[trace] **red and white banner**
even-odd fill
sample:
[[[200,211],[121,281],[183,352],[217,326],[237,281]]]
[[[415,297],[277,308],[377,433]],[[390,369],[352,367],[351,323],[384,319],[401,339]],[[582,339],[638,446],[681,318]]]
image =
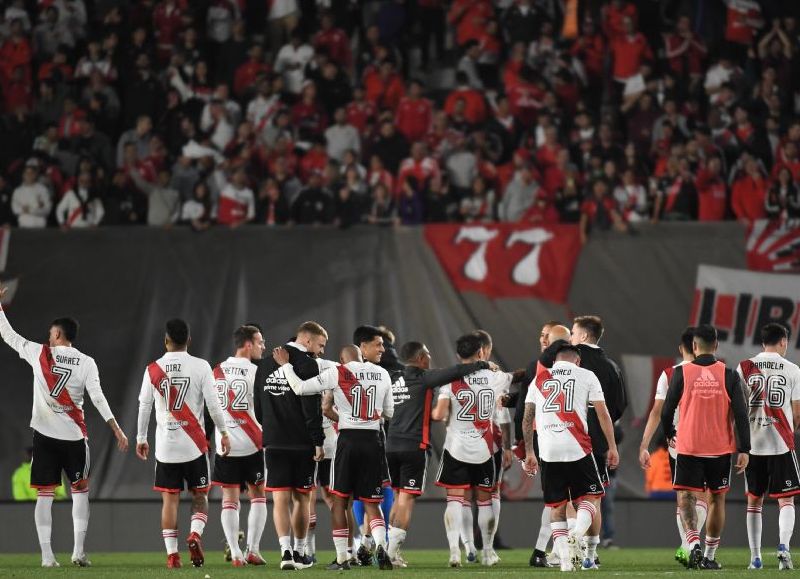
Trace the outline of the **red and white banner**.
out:
[[[783,273],[784,272],[800,273],[800,221],[796,220],[775,221],[763,220],[749,222],[747,233],[746,250],[747,267],[751,270]]]
[[[492,297],[519,297],[538,298],[559,303],[566,303],[574,271],[582,248],[577,225],[534,225],[521,223],[495,224],[438,224],[425,226],[425,237],[454,286],[459,291],[473,291]]]
[[[787,357],[796,361],[800,356],[800,342],[797,337],[800,324],[800,275],[763,273],[701,265],[698,270],[694,302],[689,322],[692,326],[709,322],[717,328],[719,335],[719,355],[733,365],[761,350],[760,330],[766,323],[774,322],[782,323],[791,329],[792,336]]]
[[[638,426],[645,423],[653,404],[658,378],[665,369],[678,363],[678,357],[662,357],[641,355],[623,354],[622,359],[622,364],[629,397],[629,413],[633,425]]]

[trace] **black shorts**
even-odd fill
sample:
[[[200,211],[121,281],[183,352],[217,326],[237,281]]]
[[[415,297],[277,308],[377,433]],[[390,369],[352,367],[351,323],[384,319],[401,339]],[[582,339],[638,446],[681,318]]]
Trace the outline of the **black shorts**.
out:
[[[317,485],[327,490],[330,486],[331,469],[332,465],[332,459],[327,458],[319,462],[317,470]]]
[[[87,439],[72,441],[62,440],[48,437],[34,430],[33,435],[33,460],[31,465],[30,486],[34,488],[50,488],[62,485],[62,471],[65,472],[71,485],[75,485],[82,480],[88,479],[90,467],[90,455]]]
[[[267,471],[265,491],[281,491],[296,490],[300,492],[311,492],[314,487],[318,462],[314,461],[314,449],[302,450],[266,449],[265,454]]]
[[[540,469],[542,481],[544,502],[546,506],[559,506],[571,500],[575,502],[586,496],[600,497],[604,495],[604,488],[594,455],[590,453],[577,461],[565,462],[540,462]]]
[[[382,482],[383,486],[392,486],[392,478],[386,454],[386,436],[382,428],[379,432],[379,439],[380,443],[382,468],[381,473]]]
[[[731,474],[731,454],[714,457],[700,457],[678,454],[673,479],[673,489],[678,490],[688,490],[702,492],[707,489],[713,493],[724,493],[729,490]]]
[[[669,464],[672,480],[674,480],[675,472],[676,460],[671,456],[673,455],[668,455]]]
[[[385,459],[379,439],[379,435],[375,430],[343,429],[339,431],[336,453],[333,462],[329,492],[340,497],[351,497],[366,502],[378,503],[382,502],[383,474]]]
[[[447,488],[460,489],[468,489],[474,487],[489,492],[494,489],[496,476],[494,458],[490,457],[486,462],[474,464],[462,462],[452,457],[448,451],[444,450],[442,456],[437,477],[436,485]]]
[[[793,450],[781,455],[751,455],[745,473],[746,495],[759,498],[768,493],[770,498],[777,498],[788,497],[800,494],[800,476],[797,459]]]
[[[235,457],[216,455],[215,460],[212,480],[212,484],[216,486],[245,489],[248,484],[262,489],[265,484],[265,474],[266,470],[263,450],[259,450],[251,455]]]
[[[607,467],[607,451],[600,453],[592,453],[594,457],[598,472],[600,476],[601,481],[604,487],[608,487],[610,484],[609,473]]]
[[[421,496],[424,490],[426,480],[428,456],[427,450],[415,450],[390,452],[386,454],[393,489],[398,492]]]
[[[164,463],[156,460],[155,479],[153,490],[162,492],[179,493],[185,488],[189,489],[208,490],[210,483],[209,463],[207,454],[203,453],[195,459],[187,462],[179,463]]]

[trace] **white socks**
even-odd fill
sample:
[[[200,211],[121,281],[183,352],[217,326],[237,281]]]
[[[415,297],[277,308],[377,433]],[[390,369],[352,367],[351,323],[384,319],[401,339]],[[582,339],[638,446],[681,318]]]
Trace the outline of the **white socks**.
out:
[[[239,516],[240,503],[223,499],[221,515],[221,522],[224,534],[231,551],[231,557],[234,559],[243,559],[243,555],[240,548],[238,539],[240,515]]]
[[[588,530],[596,513],[596,508],[593,503],[583,500],[579,505],[577,509],[577,513],[575,525],[571,532],[578,539],[582,538]]]
[[[493,547],[492,541],[495,533],[496,527],[492,502],[491,500],[483,501],[478,500],[478,523],[483,541],[483,548],[484,552],[490,551]]]
[[[382,547],[386,550],[386,529],[383,517],[377,517],[369,521],[372,536],[375,541],[376,547]]]
[[[559,555],[562,570],[571,569],[572,565],[570,561],[570,556],[567,542],[567,538],[569,533],[568,527],[568,523],[564,521],[554,522],[551,522],[553,541],[553,550]]]
[[[294,550],[301,555],[305,554],[305,550],[307,543],[307,538],[300,538],[294,537]]]
[[[462,510],[463,514],[462,517],[461,540],[464,545],[465,549],[468,553],[475,553],[476,551],[474,544],[474,520],[471,502],[461,497]]]
[[[54,561],[55,557],[53,552],[51,543],[52,521],[52,505],[54,498],[54,488],[39,489],[35,509],[35,522],[42,555],[42,563],[48,563]]]
[[[779,542],[784,545],[787,550],[789,549],[795,523],[795,508],[793,502],[781,503],[779,500]]]
[[[279,536],[279,543],[281,555],[286,551],[292,551],[292,547],[291,540],[290,536]]]
[[[349,560],[348,543],[348,528],[345,528],[339,529],[333,529],[332,533],[336,554],[337,563],[342,564]]]
[[[444,521],[451,557],[458,557],[460,560],[460,552],[459,541],[461,534],[463,523],[463,510],[461,497],[451,496],[447,496],[447,504],[444,516]]]
[[[681,514],[680,507],[676,507],[676,521],[679,534],[681,541],[681,547],[688,550],[688,544],[686,539],[686,535],[682,520]]]
[[[489,546],[493,548],[495,535],[496,535],[499,524],[501,509],[501,502],[500,491],[498,490],[493,492],[491,496],[491,500],[492,512],[494,520],[494,523],[491,536],[489,542]]]
[[[207,514],[200,512],[196,512],[192,514],[191,518],[190,533],[196,533],[202,537],[207,520]],[[238,534],[238,528],[237,530],[237,536]]]
[[[74,539],[73,558],[82,558],[85,554],[84,546],[90,515],[88,489],[78,490],[73,489],[71,493],[72,497],[72,512],[74,535]]]
[[[714,560],[716,551],[719,546],[720,542],[720,537],[710,537],[706,534],[705,541],[705,551],[704,556],[710,560]]]
[[[313,555],[316,551],[316,543],[315,539],[316,531],[317,517],[316,513],[312,513],[309,518],[309,526],[307,540],[307,550],[309,551],[308,555]]]
[[[252,552],[258,553],[260,549],[260,542],[267,520],[267,510],[266,497],[250,498],[250,508],[248,518],[247,549]]]
[[[587,552],[586,557],[593,561],[596,557],[597,547],[600,542],[600,538],[598,534],[594,536],[587,536],[586,538]]]
[[[390,559],[395,559],[399,551],[406,539],[407,531],[397,527],[389,527],[388,535],[389,539],[388,552]]]
[[[168,555],[178,552],[178,533],[177,529],[162,529],[162,535]]]
[[[746,522],[748,541],[751,552],[751,559],[757,558],[761,557],[762,520],[762,506],[754,506],[748,505],[747,508]]]
[[[545,506],[542,511],[541,518],[540,528],[535,547],[536,550],[544,552],[546,551],[552,534],[551,523],[551,507]]]

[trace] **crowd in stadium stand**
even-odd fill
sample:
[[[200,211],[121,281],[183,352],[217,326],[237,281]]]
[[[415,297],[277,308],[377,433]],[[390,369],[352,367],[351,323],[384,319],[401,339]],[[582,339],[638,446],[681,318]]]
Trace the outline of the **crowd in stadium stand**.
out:
[[[0,79],[3,115],[0,121],[0,223],[25,227],[187,223],[200,230],[215,224],[401,224],[508,221],[581,223],[584,235],[594,228],[627,231],[642,221],[800,218],[800,3],[775,0],[626,1],[622,0],[391,0],[364,2],[349,0],[7,0],[0,28]]]

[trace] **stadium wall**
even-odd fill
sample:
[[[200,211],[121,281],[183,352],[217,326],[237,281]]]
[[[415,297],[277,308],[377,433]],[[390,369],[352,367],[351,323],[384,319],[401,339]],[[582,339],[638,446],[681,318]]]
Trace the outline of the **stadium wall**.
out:
[[[193,332],[192,352],[213,362],[230,355],[232,330],[244,321],[257,321],[265,327],[268,343],[275,344],[291,337],[298,322],[315,318],[331,332],[328,355],[334,356],[359,322],[385,323],[394,329],[399,341],[423,339],[440,367],[454,362],[453,341],[461,333],[481,326],[493,334],[497,359],[508,368],[523,367],[538,350],[539,324],[548,319],[566,319],[577,313],[599,313],[605,320],[607,332],[601,344],[619,360],[623,354],[674,356],[676,339],[689,318],[698,264],[744,268],[744,228],[735,223],[689,224],[642,226],[637,236],[596,234],[580,255],[567,306],[531,299],[495,299],[455,291],[424,240],[421,229],[358,228],[347,230],[296,227],[274,230],[264,228],[214,229],[199,235],[187,229],[109,228],[65,233],[57,230],[13,231],[4,280],[17,280],[17,291],[7,313],[17,332],[31,339],[44,340],[50,319],[71,314],[82,323],[78,347],[97,359],[108,401],[131,440],[135,435],[137,400],[146,363],[162,354],[162,322],[177,315],[191,321]],[[0,349],[4,402],[0,407],[0,498],[10,498],[10,477],[30,439],[31,370],[4,345]],[[115,451],[110,433],[92,407],[87,409],[93,472],[93,498],[126,499],[151,497],[152,464],[141,464],[130,451],[125,457]],[[636,460],[639,432],[626,416],[619,495],[643,496],[643,477]],[[536,496],[540,488],[513,468],[508,487],[517,496]],[[431,487],[429,496],[439,497],[438,489]],[[649,387],[630,383],[629,389]]]

